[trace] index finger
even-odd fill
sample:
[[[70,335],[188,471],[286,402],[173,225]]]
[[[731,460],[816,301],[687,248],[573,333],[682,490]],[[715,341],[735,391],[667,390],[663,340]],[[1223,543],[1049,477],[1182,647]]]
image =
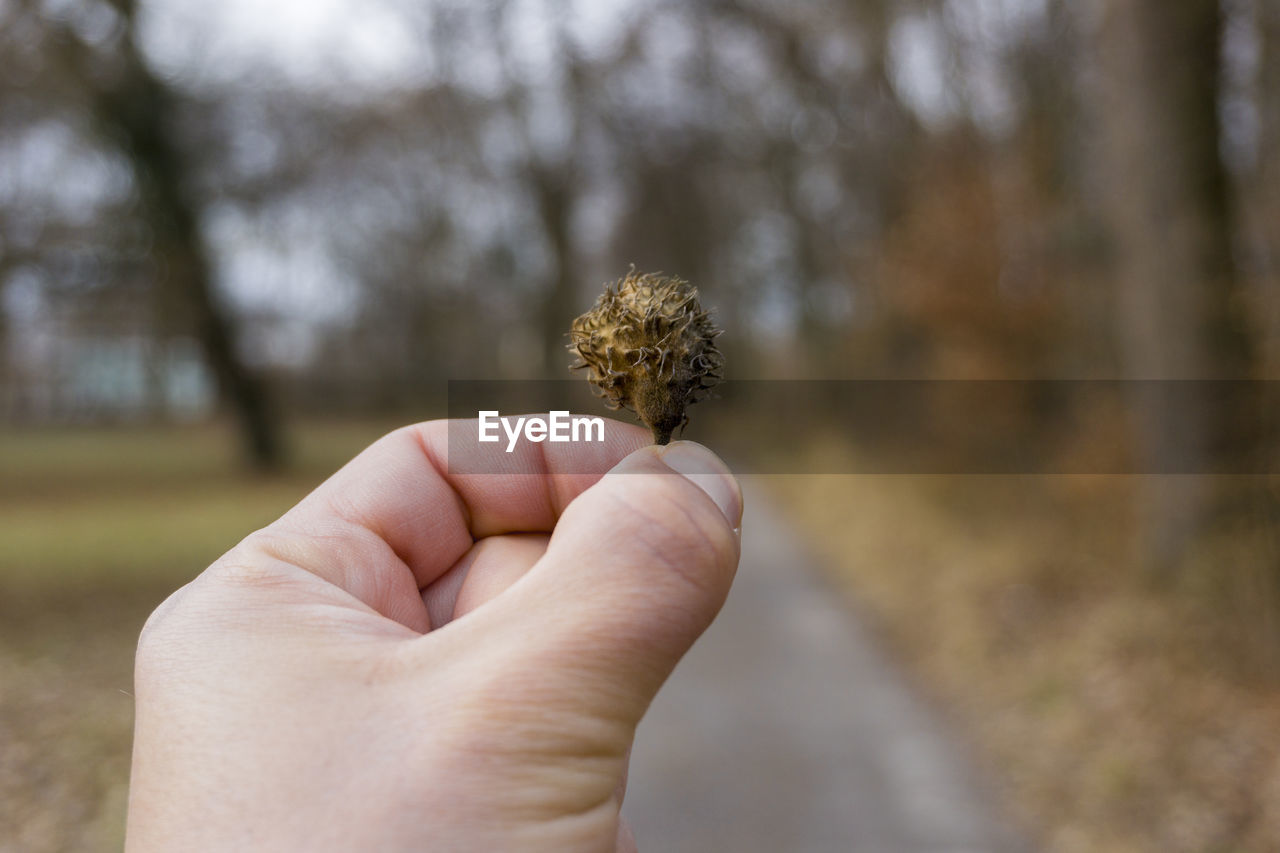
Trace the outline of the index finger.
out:
[[[478,474],[452,473],[448,461],[448,441],[451,423],[456,430],[460,423],[440,420],[400,428],[374,443],[331,477],[279,521],[281,527],[344,540],[344,551],[357,547],[343,563],[360,562],[367,571],[394,571],[396,562],[408,567],[421,589],[436,579],[468,551],[478,538],[513,532],[550,532],[566,505],[626,456],[650,442],[648,430],[609,420],[602,441],[562,443],[520,443],[511,452],[494,445],[494,459]],[[355,593],[349,565],[348,570],[320,571],[329,579]],[[390,551],[373,560],[380,541]]]

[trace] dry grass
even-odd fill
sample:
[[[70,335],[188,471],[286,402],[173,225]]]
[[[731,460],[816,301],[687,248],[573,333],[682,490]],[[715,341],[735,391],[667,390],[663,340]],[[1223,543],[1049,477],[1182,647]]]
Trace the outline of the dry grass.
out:
[[[903,658],[956,714],[989,758],[1014,810],[1051,853],[1146,851],[1165,853],[1266,853],[1280,849],[1280,690],[1245,652],[1250,647],[1226,596],[1208,593],[1201,582],[1160,588],[1130,569],[1130,482],[1124,478],[965,478],[812,476],[774,479],[774,485],[854,598]]]
[[[270,479],[238,475],[227,433],[216,426],[137,430],[56,430],[5,433],[0,441],[0,852],[119,850],[122,845],[132,721],[132,657],[137,634],[147,615],[161,600],[251,530],[273,519],[384,429],[382,424],[311,425],[294,435],[295,465],[290,473]]]
[[[0,826],[5,826],[0,851],[86,851],[119,849],[122,841],[132,719],[131,678],[132,649],[137,631],[150,608],[166,593],[161,587],[118,589],[78,589],[67,594],[6,594],[0,609],[0,706]]]

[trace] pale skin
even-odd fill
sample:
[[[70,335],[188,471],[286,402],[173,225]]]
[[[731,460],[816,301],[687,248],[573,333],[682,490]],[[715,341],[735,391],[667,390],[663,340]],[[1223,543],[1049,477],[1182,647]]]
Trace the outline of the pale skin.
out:
[[[370,447],[278,521],[251,535],[155,611],[140,637],[136,670],[137,711],[126,845],[127,850],[631,851],[636,842],[618,816],[635,727],[674,665],[711,622],[726,597],[738,561],[742,495],[729,470],[709,450],[688,442],[649,448],[647,431],[610,422],[604,444],[523,444],[510,456],[508,474],[450,475],[446,463],[446,421],[399,429]]]

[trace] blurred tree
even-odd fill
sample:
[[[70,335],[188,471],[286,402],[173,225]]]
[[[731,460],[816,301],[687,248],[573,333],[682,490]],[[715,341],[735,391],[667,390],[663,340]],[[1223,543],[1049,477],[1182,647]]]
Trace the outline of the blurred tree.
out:
[[[1256,251],[1273,300],[1280,300],[1280,3],[1260,1],[1256,5],[1256,24],[1259,35],[1261,65],[1255,90],[1257,113],[1260,119],[1257,142],[1257,189],[1261,241]],[[1280,355],[1274,348],[1280,347],[1280,311],[1270,311],[1273,326],[1268,330],[1272,337],[1273,359]]]
[[[116,145],[127,160],[153,245],[160,283],[174,293],[187,314],[224,399],[237,419],[247,461],[257,469],[270,469],[281,464],[283,447],[278,423],[260,378],[246,365],[237,350],[234,316],[220,301],[214,285],[212,266],[199,227],[200,206],[192,193],[192,176],[188,160],[174,130],[176,95],[149,68],[137,45],[136,4],[133,0],[109,0],[121,20],[122,30],[104,45],[87,43],[65,20],[47,20],[51,43],[58,54],[51,58],[60,62],[88,98],[88,107],[104,137]]]
[[[815,6],[717,0],[706,5],[712,20],[708,38],[714,40],[717,31],[733,25],[745,26],[758,38],[777,92],[790,107],[786,120],[770,126],[769,113],[774,107],[767,96],[753,95],[745,106],[759,122],[760,167],[771,190],[769,204],[788,225],[785,279],[797,304],[795,331],[805,365],[812,374],[838,375],[850,372],[849,324],[858,281],[875,277],[867,261],[899,222],[910,181],[908,165],[918,153],[923,128],[892,89],[889,50],[894,5],[883,0],[855,4]],[[712,84],[721,85],[728,68]]]
[[[1253,342],[1245,321],[1233,263],[1231,207],[1226,172],[1220,155],[1219,102],[1221,75],[1222,12],[1218,0],[1110,0],[1100,34],[1104,74],[1102,117],[1117,284],[1117,333],[1126,376],[1139,381],[1136,446],[1146,465],[1157,472],[1196,469],[1230,423],[1210,419],[1211,409],[1189,389],[1166,385],[1166,380],[1251,378],[1255,367]],[[1157,570],[1172,567],[1200,528],[1207,505],[1203,477],[1149,477],[1143,510],[1148,558]]]
[[[106,157],[129,187],[67,222],[11,193],[0,200],[7,269],[38,263],[44,288],[70,301],[90,289],[154,312],[165,335],[197,327],[245,435],[266,450],[261,386],[237,354],[271,367],[280,387],[315,410],[361,407],[420,409],[451,376],[564,376],[563,331],[600,282],[618,277],[632,263],[689,277],[731,331],[724,341],[735,376],[929,376],[1088,375],[1112,368],[1117,342],[1158,319],[1163,325],[1124,352],[1134,376],[1142,358],[1178,376],[1189,359],[1211,372],[1234,375],[1201,306],[1224,308],[1232,276],[1223,236],[1230,233],[1212,122],[1194,129],[1188,116],[1212,114],[1212,36],[1190,39],[1185,54],[1209,58],[1165,74],[1165,48],[1132,46],[1180,38],[1213,20],[1165,21],[1156,5],[1118,8],[1103,32],[1117,57],[1106,66],[1115,108],[1098,112],[1117,179],[1093,183],[1090,128],[1079,106],[1079,83],[1093,73],[1069,3],[787,3],[776,0],[638,0],[604,15],[548,0],[380,0],[376,7],[415,44],[412,73],[347,84],[340,69],[318,74],[231,58],[214,76],[195,69],[157,76],[164,52],[138,53],[132,0],[117,1],[118,34],[87,36],[70,11],[102,8],[106,0],[26,1],[23,6],[74,60],[59,80],[28,67],[33,50],[23,22],[7,20],[0,40],[9,62],[0,128],[10,134],[52,103],[78,138],[92,113],[100,130],[96,147],[68,158]],[[1117,247],[1126,282],[1122,319],[1104,333],[1095,304],[1106,291],[1090,213],[1099,186],[1117,189]],[[1259,76],[1261,174],[1275,174],[1274,57],[1264,48]],[[1175,288],[1196,263],[1209,274],[1225,258],[1222,287]],[[33,261],[15,252],[24,220],[42,223]],[[133,283],[155,280],[158,267],[168,285],[148,302]],[[226,291],[209,287],[210,270],[225,271]],[[1194,214],[1152,218],[1150,207]]]

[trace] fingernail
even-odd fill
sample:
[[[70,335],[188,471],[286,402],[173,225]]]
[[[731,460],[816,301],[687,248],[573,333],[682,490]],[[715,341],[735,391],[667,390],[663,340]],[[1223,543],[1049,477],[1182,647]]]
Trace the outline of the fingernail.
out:
[[[662,448],[660,458],[667,466],[696,484],[709,495],[733,526],[740,527],[743,503],[739,485],[727,466],[711,451],[699,444],[688,441],[679,441]]]

